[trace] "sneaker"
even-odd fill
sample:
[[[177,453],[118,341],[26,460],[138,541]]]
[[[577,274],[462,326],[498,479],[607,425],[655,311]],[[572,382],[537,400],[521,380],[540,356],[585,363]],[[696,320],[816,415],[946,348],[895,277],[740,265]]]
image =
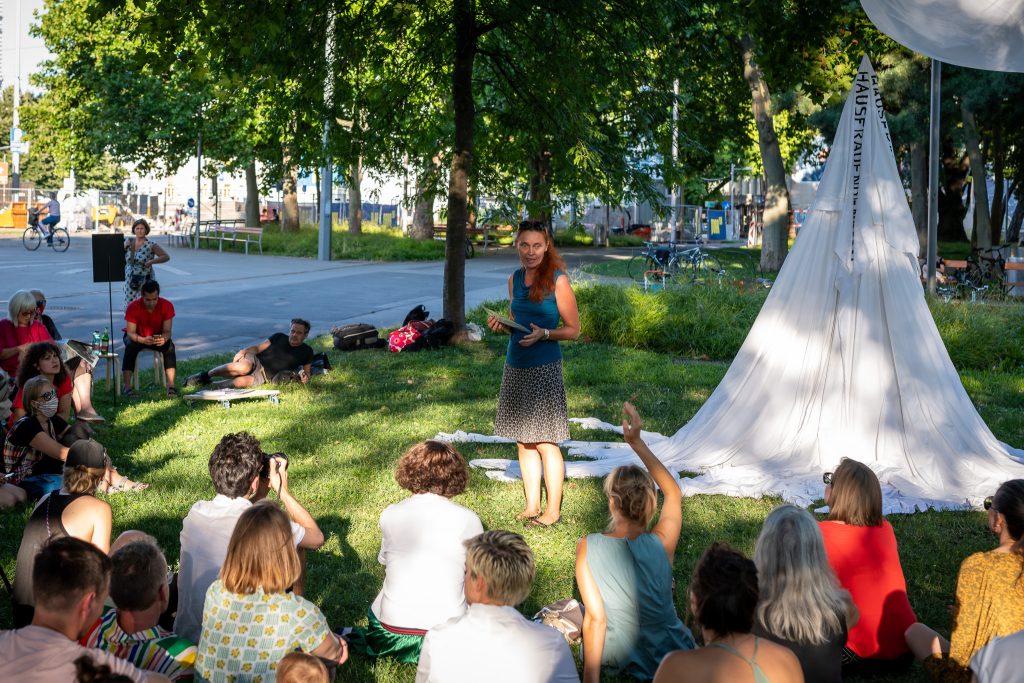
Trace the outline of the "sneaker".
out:
[[[208,372],[204,371],[203,372],[191,375],[186,380],[184,386],[187,388],[210,384],[211,382]]]
[[[126,387],[122,389],[121,396],[127,399],[134,399],[138,398],[138,396],[131,387]]]
[[[173,386],[169,386],[167,389],[167,396],[173,398],[179,396],[178,390]]]

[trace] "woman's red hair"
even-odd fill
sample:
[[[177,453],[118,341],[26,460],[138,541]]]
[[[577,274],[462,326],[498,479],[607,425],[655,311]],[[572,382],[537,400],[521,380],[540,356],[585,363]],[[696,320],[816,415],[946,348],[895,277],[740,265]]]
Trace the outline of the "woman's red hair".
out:
[[[538,269],[529,293],[528,298],[535,303],[540,303],[548,295],[554,292],[555,286],[555,273],[560,270],[565,271],[566,265],[556,248],[546,226],[542,222],[530,221],[522,221],[519,226],[516,239],[524,232],[529,231],[539,232],[544,235],[547,246],[547,251]]]

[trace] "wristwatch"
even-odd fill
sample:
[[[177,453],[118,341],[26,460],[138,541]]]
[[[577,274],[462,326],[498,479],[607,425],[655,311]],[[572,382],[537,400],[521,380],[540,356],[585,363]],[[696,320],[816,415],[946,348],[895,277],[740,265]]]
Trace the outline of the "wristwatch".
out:
[[[547,340],[549,339],[550,335],[550,330],[545,328],[544,331],[544,339]]]

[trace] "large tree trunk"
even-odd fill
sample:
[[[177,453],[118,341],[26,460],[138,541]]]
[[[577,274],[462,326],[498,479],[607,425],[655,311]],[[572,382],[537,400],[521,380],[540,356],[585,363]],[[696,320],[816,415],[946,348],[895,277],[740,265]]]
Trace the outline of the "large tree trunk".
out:
[[[415,239],[422,240],[428,240],[433,238],[434,215],[434,204],[437,186],[441,169],[442,158],[440,152],[427,159],[417,175],[415,201],[410,236]]]
[[[245,222],[246,226],[260,226],[259,191],[255,159],[245,166],[246,193],[245,208]]]
[[[910,143],[911,165],[911,202],[912,214],[919,241],[919,257],[925,258],[927,253],[928,211],[928,200],[927,196],[928,184],[928,149],[927,142],[918,141]]]
[[[943,241],[961,242],[966,240],[963,225],[963,220],[966,210],[963,200],[963,191],[969,169],[969,163],[966,155],[962,156],[954,149],[950,140],[943,141],[941,186],[938,201],[938,240]]]
[[[465,245],[468,216],[468,185],[472,164],[474,137],[475,108],[472,87],[472,74],[476,51],[477,36],[475,23],[474,0],[454,0],[455,53],[452,77],[452,96],[455,126],[453,156],[449,179],[448,204],[443,299],[444,314],[460,331],[465,325]]]
[[[285,170],[285,175],[282,180],[283,206],[280,225],[283,232],[299,232],[299,214],[297,190],[297,182],[298,168],[292,164],[293,157],[290,145],[285,145],[283,163]]]
[[[348,169],[348,179],[349,225],[348,230],[349,234],[356,235],[361,234],[361,229],[363,217],[362,206],[361,184],[362,176],[362,157],[357,157],[356,161]]]
[[[763,219],[764,227],[760,265],[762,271],[773,272],[780,270],[788,250],[789,199],[786,184],[786,175],[778,138],[775,132],[770,92],[755,59],[753,38],[745,34],[740,41],[744,77],[750,87],[752,99],[752,112],[757,130],[760,152],[766,180],[765,201]]]
[[[972,242],[979,248],[987,248],[992,246],[988,196],[985,172],[985,165],[980,146],[980,140],[974,115],[965,105],[961,105],[965,144],[966,149],[970,163],[975,203],[974,230]]]
[[[550,152],[544,150],[534,155],[529,161],[530,201],[528,205],[528,215],[530,220],[539,221],[547,225],[550,221],[551,215],[551,197],[550,193],[551,177]]]
[[[992,244],[1000,244],[1002,240],[1002,228],[1005,216],[1004,174],[1005,156],[1005,146],[1002,127],[997,121],[993,132],[992,151],[992,158],[994,177],[994,189],[990,219],[991,223],[991,238]]]

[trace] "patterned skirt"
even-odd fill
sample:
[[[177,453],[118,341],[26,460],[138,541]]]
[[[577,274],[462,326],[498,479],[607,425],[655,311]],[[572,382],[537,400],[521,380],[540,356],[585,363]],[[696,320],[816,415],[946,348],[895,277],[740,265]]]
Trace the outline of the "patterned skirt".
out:
[[[566,397],[561,360],[544,365],[528,368],[516,368],[505,365],[498,399],[495,423],[495,434],[522,443],[559,443],[569,438]]]

